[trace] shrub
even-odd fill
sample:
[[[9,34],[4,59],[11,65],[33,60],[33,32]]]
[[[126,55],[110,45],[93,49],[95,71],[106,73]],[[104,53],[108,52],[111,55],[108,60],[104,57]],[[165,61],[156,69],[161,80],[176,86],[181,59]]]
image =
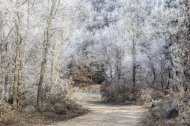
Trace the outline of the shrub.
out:
[[[126,87],[126,84],[121,81],[118,81],[118,83],[114,82],[113,83],[105,82],[106,83],[102,84],[101,91],[102,99],[104,102],[111,103],[125,103],[127,101],[136,101],[137,97],[138,88],[134,88],[136,89]]]
[[[190,116],[189,107],[184,104],[184,103],[179,101],[174,98],[172,99],[174,100],[165,99],[157,101],[155,101],[150,109],[149,114],[148,112],[146,119],[145,117],[144,122],[145,126],[188,126],[190,125],[190,121],[189,116]]]

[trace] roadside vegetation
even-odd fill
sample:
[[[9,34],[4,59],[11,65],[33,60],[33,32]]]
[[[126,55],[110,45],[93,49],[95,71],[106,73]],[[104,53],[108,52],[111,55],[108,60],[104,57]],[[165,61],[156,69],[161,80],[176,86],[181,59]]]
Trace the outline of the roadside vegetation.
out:
[[[65,120],[78,116],[87,112],[83,107],[77,104],[75,100],[71,100],[74,90],[92,91],[95,93],[101,94],[102,102],[109,104],[133,104],[144,105],[150,109],[144,122],[146,126],[150,126],[154,125],[161,126],[186,126],[190,125],[190,62],[190,0],[138,0],[134,1],[130,0],[32,0],[1,0],[0,3],[0,125],[24,125],[36,123],[40,123],[44,124],[49,122]]]

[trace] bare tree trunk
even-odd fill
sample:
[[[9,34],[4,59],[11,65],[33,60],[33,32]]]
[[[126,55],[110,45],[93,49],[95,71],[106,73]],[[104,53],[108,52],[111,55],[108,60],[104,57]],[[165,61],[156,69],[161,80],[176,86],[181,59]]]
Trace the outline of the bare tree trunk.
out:
[[[111,63],[108,63],[110,70],[110,79],[111,77],[110,81],[111,79],[111,84],[113,84],[113,74],[112,67]]]
[[[169,65],[168,67],[168,79],[166,89],[169,89],[170,85],[170,81],[172,77],[171,74],[171,69]]]
[[[51,39],[51,35],[52,23],[53,17],[55,13],[56,3],[57,5],[58,0],[54,0],[56,1],[51,1],[53,2],[51,8],[47,23],[47,32],[46,34],[47,38],[46,43],[45,43],[43,52],[42,57],[43,55],[42,62],[40,76],[39,84],[38,85],[37,100],[37,108],[40,109],[42,101],[42,87],[44,79],[44,75],[45,77],[47,63],[48,53],[50,47]]]
[[[2,66],[2,71],[0,73],[1,74],[3,75],[0,77],[0,83],[2,86],[0,88],[2,92],[1,93],[1,100],[4,100],[4,96],[5,92],[4,91],[5,77],[6,72],[5,71],[5,65],[4,61],[5,53],[5,48],[4,50],[5,43],[3,41],[4,37],[3,30],[3,22],[4,21],[0,20],[0,53],[1,51],[0,59],[1,59],[0,63],[4,64]],[[0,17],[2,17],[1,14]]]
[[[52,57],[51,70],[51,84],[55,83],[54,82],[53,79],[54,81],[55,68],[57,57],[56,51],[57,49],[57,42],[58,41],[54,40],[53,50],[52,54],[53,52]]]
[[[7,83],[7,79],[6,70],[2,70],[5,72],[1,73],[2,75],[1,79],[0,77],[1,91],[1,100],[4,101],[5,99],[6,93],[6,89],[7,85],[6,87]],[[5,69],[4,66],[3,69]]]
[[[17,22],[16,26],[17,32],[16,30],[17,34],[16,48],[16,52],[15,67],[14,77],[13,92],[13,105],[14,109],[18,109],[18,99],[19,91],[18,93],[19,87],[20,75],[21,63],[21,59],[20,55],[21,51],[20,46],[21,46],[22,38],[20,32],[20,16],[18,12],[17,13]]]
[[[153,76],[152,85],[154,85],[156,80],[156,70],[152,61],[152,59],[150,55],[148,55],[149,61],[150,61],[150,65]]]
[[[8,79],[7,70],[10,64],[11,63],[7,63],[7,65],[5,67],[5,72],[3,76],[3,80],[2,91],[2,99],[3,101],[7,101],[7,96],[6,98],[7,91]]]
[[[133,89],[135,89],[136,85],[136,53],[137,55],[136,48],[136,42],[134,38],[133,37],[132,46],[132,79]]]
[[[120,48],[116,48],[116,69],[117,79],[120,80],[121,78],[121,73],[122,69],[121,67],[122,65],[121,64],[122,60],[121,62],[122,58],[122,54],[121,50],[118,49]]]
[[[5,79],[4,84],[4,90],[3,99],[6,101],[8,101],[7,97],[7,93],[8,89],[7,88],[9,76],[8,75],[8,69],[10,65],[10,63],[9,61],[6,65],[5,70],[5,76],[3,77],[5,77],[4,81]],[[6,55],[7,57],[8,48],[8,44],[7,42],[5,46]]]

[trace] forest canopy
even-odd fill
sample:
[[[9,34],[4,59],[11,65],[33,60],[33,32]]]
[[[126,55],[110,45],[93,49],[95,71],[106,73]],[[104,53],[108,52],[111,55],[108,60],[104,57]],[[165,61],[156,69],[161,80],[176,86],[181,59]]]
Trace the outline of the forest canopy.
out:
[[[33,105],[36,109],[41,110],[46,109],[51,100],[58,101],[65,99],[69,99],[69,87],[74,83],[75,86],[83,83],[92,84],[97,83],[101,85],[101,90],[102,100],[106,102],[124,102],[127,100],[138,101],[140,89],[152,89],[163,93],[163,95],[168,95],[172,98],[177,98],[179,104],[185,96],[189,93],[190,70],[190,1],[188,0],[89,0],[1,0],[0,3],[0,91],[0,97],[2,101],[12,105],[15,110],[22,109],[29,105]]]

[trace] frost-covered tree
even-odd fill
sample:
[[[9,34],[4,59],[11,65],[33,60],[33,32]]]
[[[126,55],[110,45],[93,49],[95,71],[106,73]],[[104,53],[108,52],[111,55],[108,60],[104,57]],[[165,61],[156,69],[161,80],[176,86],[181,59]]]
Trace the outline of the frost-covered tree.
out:
[[[1,60],[0,66],[2,99],[8,102],[14,102],[14,106],[18,105],[23,106],[27,104],[38,104],[45,102],[57,94],[56,90],[60,89],[59,92],[65,92],[66,88],[66,79],[76,79],[72,73],[78,73],[75,71],[85,67],[85,71],[81,70],[88,78],[92,80],[94,75],[103,76],[107,87],[111,90],[121,89],[128,89],[142,87],[152,87],[164,91],[171,88],[175,83],[187,84],[189,80],[189,17],[189,0],[146,0],[142,1],[138,0],[133,1],[125,0],[69,0],[34,0],[22,1],[2,0],[0,6],[0,54]],[[28,100],[30,95],[32,100]]]
[[[59,2],[59,0],[54,0],[56,1],[51,1],[52,3],[52,5],[51,5],[49,14],[47,18],[47,30],[46,37],[44,41],[45,41],[44,48],[42,56],[43,56],[42,60],[42,64],[41,68],[40,77],[38,88],[37,100],[37,104],[38,108],[40,108],[42,100],[42,85],[44,81],[44,78],[46,70],[47,64],[46,65],[47,61],[48,53],[50,46],[51,42],[52,28],[53,19],[56,13],[56,10],[59,5],[60,0]]]
[[[67,21],[66,17],[64,22],[62,17],[65,17],[70,10],[65,10],[62,8],[68,7],[69,2],[60,2],[60,6],[58,8],[56,3],[56,8],[53,13],[57,12],[54,14],[51,25],[47,25],[47,21],[49,13],[49,8],[51,8],[51,1],[38,1],[34,0],[26,1],[7,1],[1,1],[0,17],[1,27],[0,33],[1,39],[1,54],[0,52],[1,62],[0,68],[1,74],[1,91],[2,93],[1,98],[7,102],[11,103],[14,102],[15,109],[19,106],[22,107],[28,104],[35,104],[37,97],[36,83],[39,83],[40,75],[41,62],[44,56],[42,53],[45,47],[42,45],[47,41],[46,37],[47,39],[48,35],[51,40],[48,39],[49,43],[49,51],[46,51],[47,55],[48,55],[47,59],[53,59],[51,60],[47,60],[46,64],[47,68],[46,72],[42,73],[46,81],[42,84],[43,90],[43,95],[47,93],[49,97],[49,95],[55,93],[56,88],[62,87],[61,90],[66,90],[64,83],[60,84],[60,73],[61,66],[64,66],[63,49],[63,44],[67,37],[72,27],[66,27],[68,22]],[[52,32],[47,34],[47,27]],[[50,83],[52,78],[53,75],[53,84]],[[51,90],[48,88],[51,87]]]

